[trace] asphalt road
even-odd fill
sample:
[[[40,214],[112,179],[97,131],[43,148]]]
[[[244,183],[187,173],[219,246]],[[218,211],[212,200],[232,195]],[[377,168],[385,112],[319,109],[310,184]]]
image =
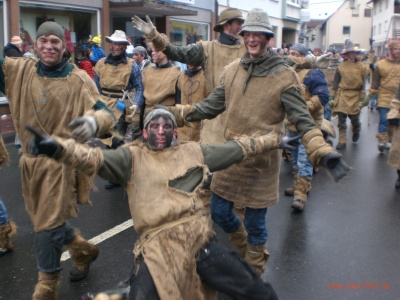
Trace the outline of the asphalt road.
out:
[[[396,170],[387,165],[388,153],[379,154],[375,137],[378,119],[377,111],[371,113],[369,127],[367,110],[362,113],[362,133],[359,142],[351,143],[351,128],[348,129],[348,147],[341,152],[352,168],[348,175],[336,184],[322,168],[315,176],[309,200],[303,213],[293,213],[290,207],[291,199],[283,195],[283,190],[292,184],[291,163],[282,161],[280,189],[281,201],[268,211],[267,220],[269,231],[268,249],[271,254],[263,279],[271,282],[281,299],[315,300],[358,299],[400,299],[400,261],[399,257],[400,241],[400,194],[394,190]],[[92,266],[88,277],[80,282],[74,283],[68,281],[68,272],[72,265],[70,258],[63,261],[62,281],[59,291],[59,300],[79,299],[87,292],[95,292],[111,288],[129,276],[133,262],[132,249],[137,236],[128,221],[130,217],[126,196],[121,188],[109,191],[104,189],[105,180],[96,178],[98,191],[92,193],[92,207],[80,207],[79,217],[70,222],[79,229],[87,239],[95,239],[100,249],[100,255]],[[37,280],[37,274],[34,250],[34,235],[31,223],[26,214],[22,197],[17,153],[12,144],[7,144],[13,161],[0,170],[0,194],[8,209],[9,214],[18,224],[18,232],[15,238],[15,251],[0,258],[0,299],[11,300],[30,299]],[[218,238],[225,244],[229,244],[224,234],[216,227]]]

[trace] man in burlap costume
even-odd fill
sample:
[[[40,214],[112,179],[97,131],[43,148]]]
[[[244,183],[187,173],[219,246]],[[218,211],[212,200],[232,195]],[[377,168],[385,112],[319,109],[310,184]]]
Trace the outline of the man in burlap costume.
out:
[[[140,112],[144,105],[143,92],[144,91],[140,69],[134,60],[126,55],[126,48],[129,43],[124,32],[120,30],[116,30],[111,36],[106,36],[106,40],[110,45],[110,54],[98,61],[94,69],[95,75],[94,79],[97,85],[103,101],[114,114],[117,119],[116,127],[119,137],[114,136],[111,140],[102,140],[106,145],[112,148],[116,148],[124,143],[124,138],[127,131],[128,125],[132,123],[133,135],[133,139],[137,139],[141,134],[139,123],[140,119]],[[123,101],[123,104],[117,105],[119,101]]]
[[[56,134],[63,137],[71,137],[71,132],[68,126],[73,128],[72,135],[78,142],[84,142],[92,137],[104,135],[114,126],[115,120],[112,114],[100,100],[100,96],[93,81],[86,72],[69,63],[63,56],[66,50],[66,45],[63,28],[54,22],[45,22],[38,28],[35,46],[39,59],[7,58],[0,60],[0,90],[5,93],[9,101],[11,113],[16,131],[20,138],[23,153],[19,164],[22,177],[22,190],[25,202],[25,206],[33,224],[35,232],[35,244],[39,277],[32,299],[56,299],[62,266],[60,261],[63,245],[67,246],[75,266],[70,273],[70,280],[82,280],[88,273],[90,264],[98,256],[98,248],[82,238],[78,231],[73,228],[67,220],[77,216],[78,209],[77,204],[89,204],[88,194],[90,187],[89,178],[76,170],[41,156],[33,157],[28,151],[31,134],[24,129],[28,125],[48,134]]]
[[[395,95],[391,102],[391,107],[387,117],[389,125],[394,127],[393,134],[392,145],[390,151],[388,163],[397,169],[397,173],[398,177],[395,184],[395,188],[397,192],[400,192],[400,127],[399,129],[400,123],[400,82]]]
[[[115,149],[124,143],[124,139],[129,125],[132,130],[132,138],[136,139],[141,136],[140,121],[140,112],[144,107],[144,103],[143,96],[144,90],[141,73],[139,68],[135,61],[127,56],[126,49],[129,43],[124,32],[120,30],[116,30],[111,36],[106,36],[106,40],[110,45],[110,54],[106,57],[100,59],[97,63],[94,69],[95,73],[95,81],[101,95],[102,100],[113,113],[117,119],[116,128],[117,133],[101,141],[108,147]],[[105,186],[106,189],[111,189],[119,186],[114,183],[109,182]]]
[[[17,227],[15,223],[12,219],[9,219],[6,208],[1,198],[0,199],[0,257],[5,254],[13,250],[13,235],[16,233]],[[9,156],[1,135],[0,136],[0,168],[4,164],[9,162]]]
[[[323,72],[313,66],[315,59],[306,58],[308,51],[307,47],[303,44],[297,43],[290,48],[289,55],[287,59],[289,64],[293,67],[297,74],[300,81],[303,85],[302,97],[306,101],[307,107],[317,126],[321,128],[324,117],[324,106],[329,102],[329,93],[326,80]],[[290,196],[294,196],[291,207],[298,212],[302,212],[308,199],[308,194],[311,189],[311,183],[313,175],[313,166],[307,156],[306,149],[301,143],[300,138],[295,149],[291,151],[294,167],[294,182],[293,187],[285,189],[284,194]],[[293,137],[298,134],[296,129],[295,124],[288,122],[287,131],[288,136]]]
[[[279,133],[274,132],[258,137],[237,136],[236,140],[217,145],[201,145],[195,142],[184,142],[171,145],[177,133],[177,125],[174,116],[165,109],[155,109],[146,115],[143,133],[144,143],[137,141],[112,150],[91,149],[85,145],[80,145],[70,140],[36,134],[32,149],[33,154],[43,154],[69,166],[78,168],[92,178],[96,173],[102,177],[122,184],[127,192],[130,209],[135,229],[140,235],[134,250],[136,261],[130,280],[131,287],[129,299],[210,299],[211,295],[206,293],[203,284],[222,292],[236,299],[278,299],[271,285],[262,281],[251,267],[233,251],[228,250],[216,241],[209,216],[205,213],[199,194],[199,190],[209,171],[221,170],[243,160],[251,160],[257,156],[279,147],[287,147],[293,140],[281,140]]]
[[[214,26],[213,30],[219,33],[218,39],[210,41],[201,41],[195,44],[179,47],[169,43],[166,36],[157,32],[150,19],[146,16],[147,24],[135,15],[132,19],[133,26],[144,33],[146,37],[152,39],[154,48],[164,52],[171,60],[177,61],[191,65],[202,66],[206,82],[206,87],[207,95],[211,93],[219,84],[224,67],[236,59],[242,57],[246,50],[242,38],[239,34],[244,20],[242,13],[239,9],[229,8],[222,11],[219,16],[218,23]],[[223,125],[225,121],[225,115],[223,113],[211,120],[203,120],[200,134],[201,144],[210,144],[219,143],[224,141],[224,135],[222,131]],[[211,192],[209,188],[212,173],[209,178],[202,192],[204,203],[210,202]]]
[[[369,96],[363,104],[364,106],[368,105],[370,99],[375,95],[377,96],[377,108],[379,115],[378,133],[376,135],[378,142],[378,150],[381,152],[390,147],[389,143],[392,139],[393,131],[393,126],[389,126],[387,119],[387,115],[390,109],[390,104],[395,95],[396,90],[400,83],[400,41],[395,40],[388,43],[388,47],[389,57],[378,61],[372,74],[371,86],[369,92]]]
[[[345,57],[344,61],[340,63],[336,71],[333,84],[333,92],[335,97],[333,104],[333,112],[338,115],[339,141],[335,149],[345,149],[347,142],[347,116],[351,121],[353,134],[352,139],[353,142],[357,142],[360,136],[361,125],[360,118],[360,101],[361,103],[365,100],[366,86],[366,79],[367,75],[363,64],[356,59],[357,53],[353,43],[349,38],[345,42],[345,49],[343,49],[342,53]]]
[[[244,20],[243,16],[240,10],[233,8],[229,8],[222,11],[219,16],[218,24],[214,26],[213,30],[219,33],[218,39],[210,41],[201,41],[195,44],[179,47],[169,43],[168,39],[164,34],[160,34],[153,25],[148,16],[146,16],[147,23],[135,15],[132,19],[133,26],[144,33],[147,38],[152,40],[154,49],[163,52],[172,60],[196,66],[202,66],[206,82],[207,94],[211,93],[219,84],[224,67],[236,59],[242,57],[245,52],[243,41],[239,34]],[[212,120],[205,120],[201,133],[201,142],[205,144],[221,143],[224,139],[221,130],[224,123],[224,114],[223,114]]]
[[[187,65],[187,69],[180,75],[178,83],[178,87],[181,92],[181,105],[192,105],[204,99],[208,95],[206,87],[206,82],[203,70],[201,66]],[[182,127],[178,128],[178,139],[181,141],[194,141],[199,142],[200,140],[201,120],[196,122],[193,122]]]
[[[169,59],[162,51],[155,50],[151,53],[153,64],[145,68],[142,72],[142,79],[144,88],[145,114],[154,109],[155,104],[156,105],[172,106],[180,102],[180,91],[177,86],[181,72],[179,67],[172,64],[172,63]]]
[[[341,159],[341,155],[334,152],[330,145],[325,142],[321,132],[315,124],[301,95],[302,86],[294,70],[285,63],[282,57],[275,53],[267,44],[274,35],[267,13],[260,9],[253,9],[249,13],[241,31],[247,50],[246,54],[226,67],[221,80],[221,85],[204,100],[192,106],[176,105],[174,112],[179,120],[186,117],[186,121],[194,121],[213,117],[226,110],[226,122],[224,130],[226,140],[231,140],[238,135],[259,135],[282,131],[285,117],[295,125],[312,164],[326,166],[329,160],[330,169],[337,181],[346,174],[348,167]],[[266,249],[267,233],[266,220],[267,208],[277,203],[279,192],[280,151],[274,150],[214,174],[212,184],[211,215],[214,221],[228,233],[231,240],[248,262],[256,268],[259,274],[263,273],[264,267],[269,255]],[[233,211],[232,207],[245,208],[244,225]]]

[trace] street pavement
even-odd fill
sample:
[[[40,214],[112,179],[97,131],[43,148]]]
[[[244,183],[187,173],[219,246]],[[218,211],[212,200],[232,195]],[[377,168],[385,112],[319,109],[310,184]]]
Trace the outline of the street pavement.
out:
[[[268,249],[271,254],[263,279],[272,283],[280,299],[288,300],[385,299],[400,299],[400,261],[399,257],[400,241],[400,193],[395,192],[396,170],[387,164],[388,151],[382,154],[378,152],[375,137],[379,114],[375,111],[369,114],[365,108],[362,114],[362,129],[360,141],[351,143],[351,128],[348,128],[348,148],[340,151],[352,169],[338,184],[334,182],[322,168],[314,177],[308,202],[303,213],[293,213],[290,207],[291,198],[284,196],[283,190],[292,184],[291,163],[283,161],[280,176],[280,203],[268,209],[267,222],[269,232]],[[81,231],[85,238],[94,239],[100,249],[100,255],[90,269],[89,277],[79,282],[69,282],[68,273],[72,265],[67,256],[63,256],[62,282],[59,291],[59,300],[80,299],[86,292],[96,292],[115,287],[117,283],[127,279],[133,264],[132,248],[137,237],[129,221],[130,216],[126,195],[122,189],[104,190],[104,179],[96,178],[97,192],[92,192],[92,206],[81,206],[78,218],[71,220],[72,224]],[[37,274],[34,250],[34,234],[31,223],[26,213],[21,193],[20,175],[18,167],[18,154],[10,142],[7,146],[13,162],[0,170],[0,194],[8,209],[9,214],[18,224],[18,232],[15,238],[15,251],[0,258],[0,299],[9,300],[31,299],[32,292],[37,280]],[[218,239],[230,247],[226,235],[216,227]]]

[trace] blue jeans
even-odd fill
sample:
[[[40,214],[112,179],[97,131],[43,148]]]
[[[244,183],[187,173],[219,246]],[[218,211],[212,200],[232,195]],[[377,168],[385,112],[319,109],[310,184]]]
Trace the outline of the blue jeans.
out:
[[[324,119],[331,121],[332,115],[332,110],[329,103],[325,105],[324,110]]]
[[[9,221],[7,211],[5,206],[3,202],[0,197],[0,225],[6,225],[8,222]]]
[[[237,230],[241,226],[241,221],[233,211],[234,203],[223,198],[213,193],[212,192],[210,207],[212,220],[226,232],[231,233]],[[256,245],[260,245],[266,242],[268,237],[267,233],[266,220],[267,208],[257,209],[246,207],[244,219],[244,225],[248,235],[247,239],[249,244]]]
[[[65,222],[64,224],[56,228],[48,230],[40,231],[35,233],[35,244],[37,259],[37,267],[39,271],[46,273],[51,273],[58,272],[62,270],[61,261],[60,262],[63,249],[63,245],[69,244],[73,241],[74,237],[74,229],[69,222]]]
[[[309,160],[306,151],[305,147],[302,145],[300,139],[299,139],[295,145],[297,149],[291,150],[294,164],[298,170],[298,176],[301,177],[307,177],[308,179],[312,179],[313,173],[313,166]],[[293,137],[297,135],[298,134],[294,132],[289,130],[288,129],[287,134],[289,137]]]
[[[379,118],[378,132],[381,133],[388,132],[388,125],[387,114],[388,114],[390,110],[389,108],[379,107],[376,109],[378,110],[380,119]]]

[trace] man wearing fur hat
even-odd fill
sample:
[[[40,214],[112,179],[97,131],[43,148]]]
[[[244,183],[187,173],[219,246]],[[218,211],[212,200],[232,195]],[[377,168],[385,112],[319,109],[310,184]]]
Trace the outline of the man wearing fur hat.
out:
[[[394,40],[388,43],[388,47],[389,57],[378,61],[372,75],[371,87],[369,91],[370,93],[368,98],[364,105],[367,106],[370,98],[374,95],[376,95],[378,100],[377,103],[377,109],[379,113],[379,119],[378,132],[376,136],[378,140],[378,150],[381,152],[390,147],[389,141],[391,143],[393,132],[393,127],[388,125],[387,115],[390,109],[390,103],[393,98],[400,83],[400,41]]]
[[[141,134],[140,127],[140,112],[144,106],[142,76],[139,68],[135,61],[126,55],[126,49],[129,44],[124,31],[116,30],[111,36],[107,36],[106,40],[110,45],[110,54],[106,57],[99,60],[94,68],[95,74],[95,81],[101,95],[103,101],[114,114],[117,119],[116,130],[119,136],[114,135],[111,137],[102,140],[106,146],[115,149],[124,143],[124,138],[127,132],[128,126],[132,122],[133,139],[139,138]],[[111,189],[118,186],[109,181],[104,188]]]
[[[329,93],[326,80],[323,72],[316,68],[313,69],[314,59],[306,58],[308,52],[307,47],[303,44],[299,43],[292,46],[289,51],[288,62],[295,70],[304,88],[302,92],[302,96],[306,101],[308,109],[319,129],[324,122],[330,122],[324,119],[324,106],[329,102]],[[285,189],[285,195],[294,197],[291,207],[296,211],[302,212],[308,198],[308,194],[311,189],[311,183],[313,175],[313,166],[307,156],[306,149],[299,140],[295,149],[291,151],[294,165],[294,175],[295,175],[293,187]],[[294,137],[298,134],[294,124],[288,122],[288,136]]]
[[[203,283],[236,299],[278,299],[270,284],[263,282],[252,268],[234,252],[228,250],[216,241],[209,216],[204,210],[199,192],[208,172],[224,169],[243,160],[251,161],[256,157],[271,150],[291,146],[292,139],[282,139],[279,132],[271,132],[265,135],[252,138],[239,134],[235,139],[223,144],[205,146],[195,142],[173,143],[177,133],[177,125],[175,117],[166,109],[154,109],[148,113],[145,119],[143,132],[144,142],[136,141],[113,150],[90,149],[87,145],[76,144],[72,139],[67,140],[35,133],[35,137],[32,141],[32,155],[48,155],[62,164],[78,168],[92,178],[97,174],[104,178],[122,184],[127,192],[130,209],[135,229],[141,235],[134,248],[136,262],[130,281],[131,285],[129,299],[213,299],[204,288]]]
[[[350,120],[352,125],[352,141],[357,142],[360,136],[361,125],[360,118],[360,104],[364,101],[366,92],[366,81],[367,77],[366,70],[363,64],[357,60],[357,52],[352,41],[346,38],[345,47],[341,53],[344,57],[344,61],[340,63],[336,70],[332,89],[334,94],[333,111],[338,116],[339,141],[335,149],[345,149],[347,142],[347,116]]]
[[[66,50],[66,44],[63,27],[54,22],[45,22],[37,29],[37,38],[34,46],[40,59],[8,58],[0,59],[0,90],[5,93],[9,101],[11,113],[16,131],[20,138],[22,150],[19,166],[21,170],[23,194],[26,208],[35,229],[35,245],[39,278],[32,299],[57,299],[57,288],[60,283],[61,259],[63,244],[69,250],[74,266],[70,273],[70,280],[81,280],[87,276],[90,264],[95,260],[98,254],[98,248],[84,239],[67,220],[77,216],[77,204],[90,204],[88,196],[90,186],[89,178],[76,170],[41,156],[35,157],[29,154],[30,133],[24,130],[27,124],[47,134],[56,134],[63,137],[73,137],[79,142],[84,142],[93,137],[105,134],[115,125],[113,115],[100,100],[100,96],[93,81],[86,72],[69,63],[63,56]]]
[[[214,117],[220,113],[226,111],[226,122],[223,129],[227,141],[244,134],[252,136],[282,131],[285,117],[294,124],[313,166],[326,166],[337,181],[347,174],[348,168],[339,153],[335,153],[330,145],[326,143],[321,132],[317,127],[307,108],[305,101],[301,97],[302,85],[293,69],[287,65],[283,59],[267,45],[274,35],[268,14],[261,9],[253,9],[249,13],[240,33],[244,38],[247,51],[241,59],[233,62],[226,67],[221,79],[221,84],[204,100],[192,106],[176,105],[173,111],[180,123],[184,120],[191,121]],[[262,275],[269,254],[266,248],[267,234],[266,219],[267,209],[278,202],[278,189],[281,153],[277,150],[273,150],[215,173],[212,183],[211,215],[214,221],[228,233],[241,254]],[[244,224],[233,211],[233,207],[245,208]]]

